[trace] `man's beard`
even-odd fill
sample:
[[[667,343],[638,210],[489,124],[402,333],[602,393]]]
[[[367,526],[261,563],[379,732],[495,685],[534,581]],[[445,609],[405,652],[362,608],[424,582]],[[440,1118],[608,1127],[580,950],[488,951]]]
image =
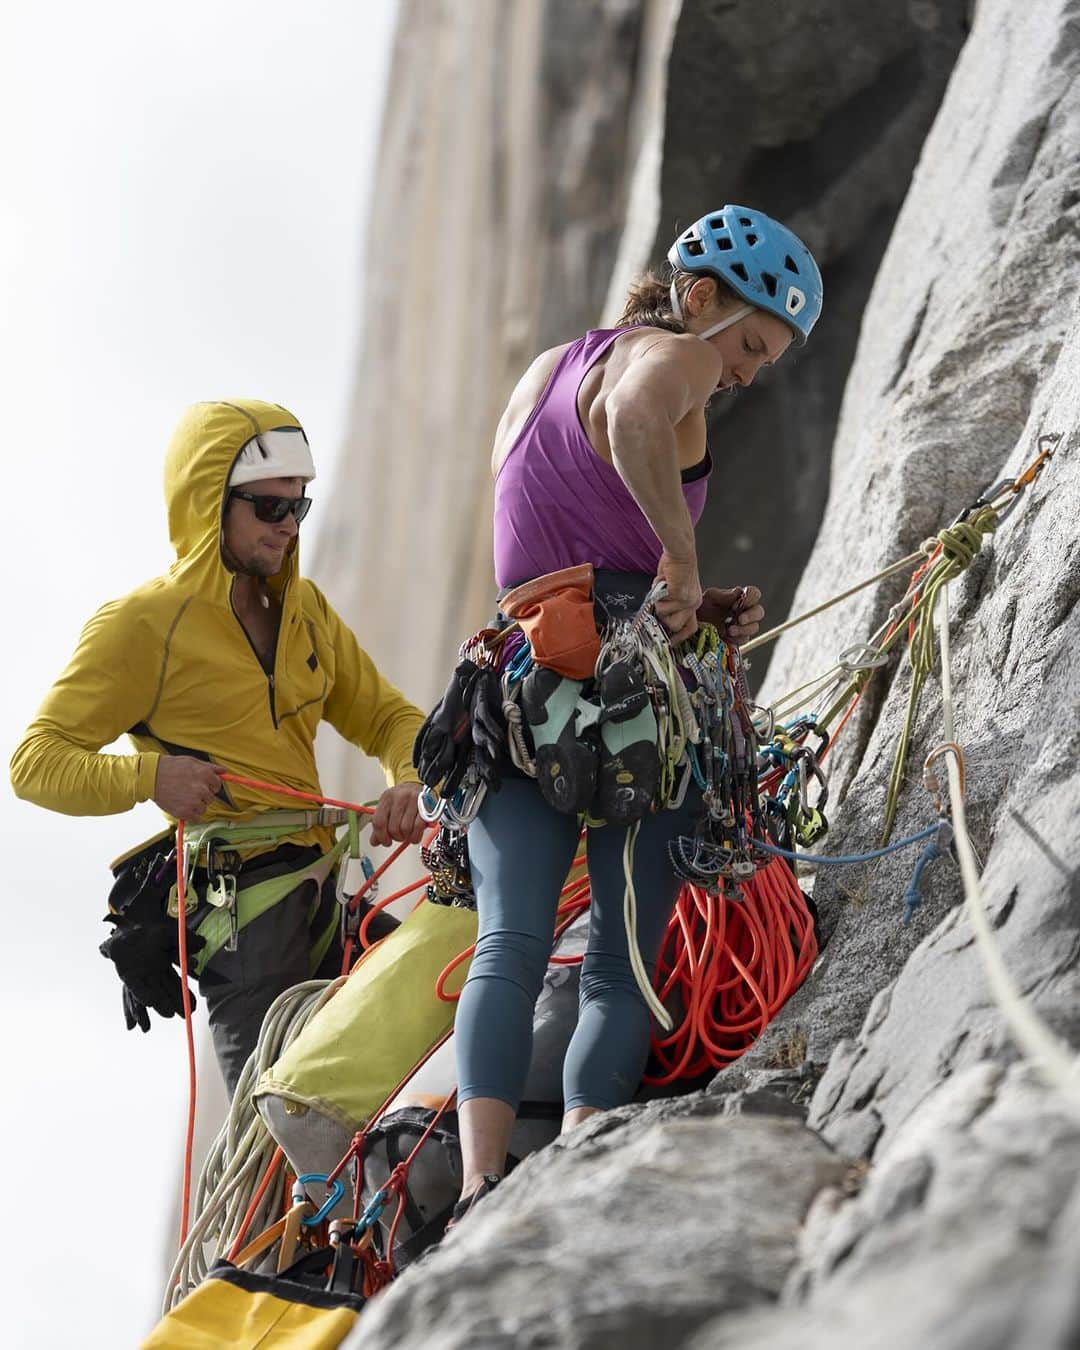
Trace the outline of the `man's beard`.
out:
[[[223,563],[227,569],[234,574],[263,578],[274,576],[281,569],[281,564],[275,565],[255,559],[242,561],[230,551],[223,537],[220,542],[220,551]]]

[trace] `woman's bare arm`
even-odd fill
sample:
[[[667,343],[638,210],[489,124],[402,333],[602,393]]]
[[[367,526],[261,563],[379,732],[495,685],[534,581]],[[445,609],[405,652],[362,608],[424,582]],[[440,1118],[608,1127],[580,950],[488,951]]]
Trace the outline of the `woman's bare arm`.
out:
[[[642,355],[631,361],[606,398],[605,415],[613,464],[662,543],[663,551],[658,573],[668,584],[668,597],[657,609],[676,641],[691,634],[697,626],[696,611],[702,600],[693,525],[682,488],[676,428],[691,413],[702,410],[723,372],[720,357],[713,349],[691,337],[672,335],[652,344]]]

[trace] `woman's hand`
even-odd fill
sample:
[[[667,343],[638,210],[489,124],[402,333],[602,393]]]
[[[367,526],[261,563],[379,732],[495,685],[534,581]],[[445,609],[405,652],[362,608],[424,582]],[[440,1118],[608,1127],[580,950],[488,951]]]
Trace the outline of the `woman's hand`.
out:
[[[728,588],[709,588],[704,591],[701,603],[697,611],[697,618],[700,623],[710,623],[717,627],[724,639],[736,644],[757,634],[765,613],[761,600],[761,592],[756,586]]]
[[[685,561],[675,559],[665,551],[661,556],[657,571],[657,579],[667,583],[667,596],[656,604],[656,614],[668,630],[673,644],[689,638],[697,629],[699,621],[698,610],[703,598],[696,557]]]
[[[418,800],[421,788],[418,782],[406,782],[384,791],[376,806],[372,824],[371,843],[376,846],[388,845],[393,842],[419,843],[427,826],[418,811]]]

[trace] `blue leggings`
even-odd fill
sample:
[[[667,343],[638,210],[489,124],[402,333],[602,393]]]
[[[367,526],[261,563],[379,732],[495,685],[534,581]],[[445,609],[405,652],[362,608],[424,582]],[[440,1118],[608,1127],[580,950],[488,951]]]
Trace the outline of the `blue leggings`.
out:
[[[578,820],[550,808],[533,782],[508,779],[498,793],[489,794],[468,835],[470,862],[479,910],[479,939],[454,1023],[460,1103],[475,1097],[496,1098],[518,1109],[530,1062],[534,1010],[551,952],[557,903],[580,837]],[[592,894],[589,940],[581,972],[578,1022],[563,1065],[564,1110],[582,1107],[612,1108],[633,1098],[647,1059],[651,1016],[636,984],[630,964],[624,922],[623,827],[607,826],[588,831],[588,863]],[[651,973],[680,885],[672,871],[666,843],[678,833],[692,831],[693,814],[700,809],[700,795],[691,791],[683,808],[645,817],[636,839],[634,868],[638,940],[644,962]]]

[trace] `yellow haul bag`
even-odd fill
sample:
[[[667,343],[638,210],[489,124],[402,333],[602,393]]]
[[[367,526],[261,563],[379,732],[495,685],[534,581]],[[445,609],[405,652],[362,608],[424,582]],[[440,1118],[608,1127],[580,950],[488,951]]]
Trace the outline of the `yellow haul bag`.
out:
[[[282,1124],[282,1111],[303,1133],[312,1131],[311,1111],[350,1134],[362,1128],[400,1082],[452,1026],[456,1004],[439,999],[435,984],[446,965],[477,941],[477,917],[474,910],[423,901],[398,928],[379,943],[260,1080],[252,1097],[292,1162],[294,1140],[281,1139],[275,1126]],[[469,963],[461,963],[447,984],[451,993],[461,988]]]
[[[206,1279],[163,1318],[139,1350],[224,1350],[329,1350],[340,1345],[354,1325],[365,1302],[364,1297],[307,1287],[284,1276],[258,1276],[222,1262],[211,1270]]]

